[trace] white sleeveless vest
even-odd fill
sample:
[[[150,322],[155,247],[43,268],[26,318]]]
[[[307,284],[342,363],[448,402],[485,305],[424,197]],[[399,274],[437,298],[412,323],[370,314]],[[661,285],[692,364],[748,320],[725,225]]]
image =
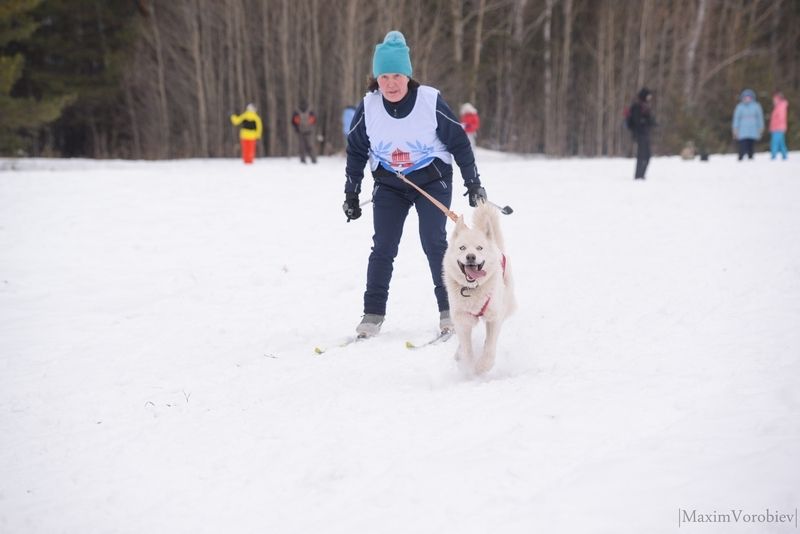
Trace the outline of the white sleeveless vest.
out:
[[[385,109],[382,95],[378,92],[368,93],[364,98],[364,112],[366,131],[371,146],[369,154],[371,170],[375,171],[381,162],[389,165],[394,169],[402,172],[416,165],[422,168],[427,166],[435,156],[449,165],[452,161],[452,156],[436,134],[437,123],[436,104],[439,91],[429,86],[420,86],[417,91],[416,101],[410,114],[403,118],[393,118]]]

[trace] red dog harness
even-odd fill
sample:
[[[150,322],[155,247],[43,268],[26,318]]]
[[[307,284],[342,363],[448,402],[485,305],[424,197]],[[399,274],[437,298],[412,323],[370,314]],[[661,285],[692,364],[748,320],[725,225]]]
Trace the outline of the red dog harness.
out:
[[[490,294],[485,303],[482,307],[478,314],[471,314],[475,317],[478,318],[482,317],[488,308],[491,300],[491,296]],[[505,279],[506,263],[506,258],[504,253],[501,258],[501,263],[504,280]]]

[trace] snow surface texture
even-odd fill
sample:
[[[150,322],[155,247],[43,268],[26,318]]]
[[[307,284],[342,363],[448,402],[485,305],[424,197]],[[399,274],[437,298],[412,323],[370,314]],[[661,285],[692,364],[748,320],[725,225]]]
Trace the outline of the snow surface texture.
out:
[[[645,182],[633,182],[633,159],[545,160],[478,151],[478,165],[491,200],[516,210],[502,219],[521,307],[501,332],[497,366],[485,379],[461,375],[453,359],[456,341],[411,352],[403,344],[433,335],[439,318],[412,210],[396,262],[388,313],[380,338],[318,355],[312,350],[352,333],[359,320],[372,230],[370,206],[361,219],[347,224],[341,211],[344,161],[322,157],[318,166],[302,166],[294,159],[261,159],[249,168],[234,160],[147,162],[0,160],[0,482],[0,533],[170,532],[303,533],[657,533],[678,531],[679,510],[763,512],[765,508],[790,513],[800,504],[800,238],[800,152],[784,163],[759,153],[754,162],[737,163],[732,156],[712,156],[710,163],[655,157]],[[795,525],[691,525],[680,532],[791,532]],[[453,211],[470,215],[458,176]]]

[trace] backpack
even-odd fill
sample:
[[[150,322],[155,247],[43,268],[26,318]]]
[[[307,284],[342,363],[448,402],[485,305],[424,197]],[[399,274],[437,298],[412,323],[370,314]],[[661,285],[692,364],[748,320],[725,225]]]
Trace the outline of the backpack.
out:
[[[634,130],[635,127],[631,110],[631,106],[626,106],[623,111],[624,123],[628,130]]]
[[[298,128],[301,133],[307,133],[312,131],[316,122],[316,118],[312,112],[308,111],[301,111],[298,115]]]

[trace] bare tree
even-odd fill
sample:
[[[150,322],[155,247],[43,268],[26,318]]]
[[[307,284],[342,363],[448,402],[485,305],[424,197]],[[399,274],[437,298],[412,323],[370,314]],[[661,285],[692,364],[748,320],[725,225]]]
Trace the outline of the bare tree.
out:
[[[697,11],[686,52],[685,73],[685,79],[683,93],[684,100],[689,108],[693,107],[695,75],[694,68],[697,49],[701,34],[704,24],[707,5],[707,0],[698,0]]]
[[[161,156],[167,158],[170,154],[170,143],[171,137],[170,130],[169,105],[167,99],[166,84],[165,63],[161,38],[156,10],[156,1],[151,2],[151,33],[156,59],[158,81],[157,88],[158,92],[160,135],[161,140],[160,145],[162,147]]]
[[[562,41],[561,62],[559,76],[558,103],[556,122],[556,135],[557,143],[554,148],[556,155],[565,155],[567,151],[567,139],[569,118],[568,116],[570,105],[569,92],[570,74],[572,54],[573,0],[562,0],[562,12],[563,20]]]
[[[553,131],[555,119],[555,115],[553,107],[553,94],[552,83],[553,75],[552,52],[552,38],[551,40],[553,19],[552,14],[555,0],[546,0],[545,15],[543,30],[544,75],[544,152],[550,154],[554,148],[554,140]]]
[[[391,28],[403,31],[411,48],[415,79],[439,88],[453,108],[466,99],[477,104],[482,113],[481,143],[494,148],[559,155],[584,154],[624,155],[630,139],[621,122],[622,112],[642,84],[654,88],[661,125],[654,140],[657,151],[673,151],[700,130],[723,150],[729,137],[725,128],[733,99],[745,85],[765,93],[778,86],[792,99],[800,96],[800,13],[795,2],[769,0],[389,0],[380,4],[366,0],[342,0],[333,4],[322,0],[139,0],[142,9],[138,40],[132,48],[119,95],[126,110],[112,130],[101,121],[86,121],[93,154],[152,158],[235,155],[237,134],[227,117],[251,100],[259,106],[265,126],[264,152],[270,155],[292,155],[298,143],[290,122],[291,111],[302,97],[316,108],[326,151],[341,150],[341,109],[362,97],[374,47]]]

